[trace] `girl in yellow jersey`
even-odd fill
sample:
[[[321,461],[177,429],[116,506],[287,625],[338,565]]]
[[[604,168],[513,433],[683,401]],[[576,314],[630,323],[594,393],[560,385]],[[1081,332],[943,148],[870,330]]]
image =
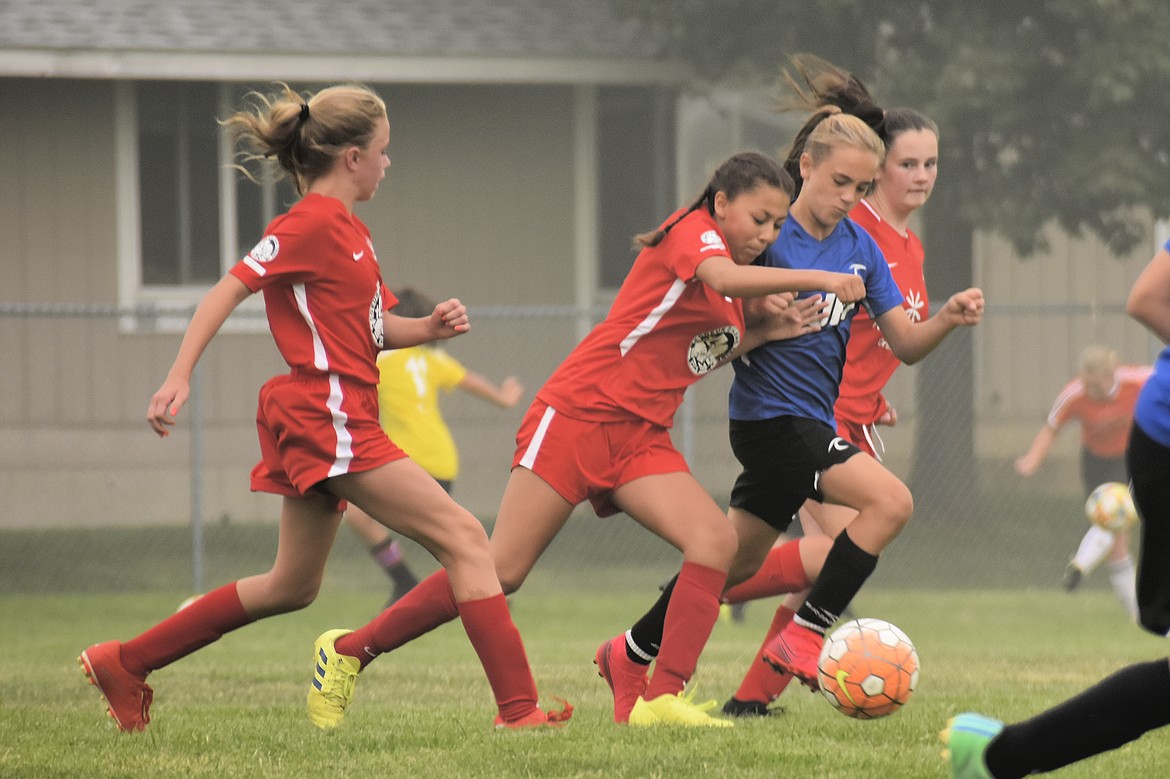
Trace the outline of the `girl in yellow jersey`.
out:
[[[507,377],[498,385],[480,374],[469,370],[442,349],[428,344],[385,351],[378,355],[379,382],[378,391],[380,423],[389,437],[450,494],[459,468],[458,449],[440,410],[439,393],[460,389],[505,409],[514,407],[523,396],[523,388],[515,377]],[[418,583],[406,562],[400,544],[385,527],[351,503],[345,514],[346,523],[362,540],[394,584],[388,606]],[[396,292],[399,302],[393,312],[404,317],[417,310],[433,311],[432,301],[413,289],[408,288]]]

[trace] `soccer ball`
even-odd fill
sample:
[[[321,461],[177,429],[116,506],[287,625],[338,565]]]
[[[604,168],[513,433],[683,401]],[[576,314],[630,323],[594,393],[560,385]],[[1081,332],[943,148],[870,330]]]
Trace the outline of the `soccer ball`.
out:
[[[1119,482],[1107,482],[1095,488],[1086,501],[1085,512],[1090,522],[1108,531],[1113,532],[1129,528],[1138,518],[1131,495],[1126,485]]]
[[[823,696],[839,711],[856,719],[875,719],[891,714],[905,704],[918,684],[919,662],[914,645],[904,631],[881,619],[863,618],[846,622],[827,637],[818,661],[819,686]]]

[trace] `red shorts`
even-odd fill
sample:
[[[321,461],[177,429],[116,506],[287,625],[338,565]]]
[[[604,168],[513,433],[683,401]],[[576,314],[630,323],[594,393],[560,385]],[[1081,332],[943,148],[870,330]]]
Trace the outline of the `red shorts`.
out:
[[[620,421],[585,421],[566,416],[538,399],[529,407],[517,435],[517,448],[511,467],[524,466],[546,482],[561,496],[574,505],[589,500],[598,516],[605,517],[621,511],[612,501],[613,490],[635,479],[646,476],[690,471],[684,459],[673,446],[667,429],[639,418]]]
[[[319,483],[332,476],[369,470],[408,456],[391,442],[379,423],[377,387],[354,382],[334,375],[324,376],[281,375],[270,379],[260,390],[256,420],[262,459],[252,470],[251,490],[301,498],[318,489]],[[344,508],[344,503],[339,500],[338,509]]]
[[[876,425],[856,422],[837,417],[835,421],[838,435],[881,462],[884,452],[884,444],[877,432]]]

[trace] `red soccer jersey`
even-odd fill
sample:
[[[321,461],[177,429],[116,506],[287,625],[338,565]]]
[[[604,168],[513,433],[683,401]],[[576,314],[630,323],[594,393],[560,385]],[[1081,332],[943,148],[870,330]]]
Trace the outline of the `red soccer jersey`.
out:
[[[1124,456],[1135,407],[1140,390],[1153,371],[1151,367],[1122,366],[1115,373],[1115,385],[1107,399],[1102,401],[1095,400],[1087,394],[1082,380],[1078,378],[1069,382],[1057,397],[1047,419],[1047,424],[1058,431],[1072,419],[1079,419],[1081,428],[1081,444],[1084,449],[1099,458],[1116,458]]]
[[[294,373],[322,375],[334,374],[372,385],[378,384],[377,354],[383,345],[383,311],[397,302],[383,283],[368,228],[337,199],[311,193],[270,224],[262,241],[229,271],[254,292],[263,290],[269,325],[279,351]]]
[[[833,410],[837,418],[861,424],[872,424],[885,412],[887,405],[881,391],[900,363],[881,334],[880,329],[862,306],[855,315],[848,344],[839,394]],[[912,231],[903,236],[878,216],[867,201],[863,200],[850,214],[850,218],[863,227],[878,245],[890,268],[897,287],[903,294],[903,309],[912,322],[921,321],[929,315],[928,300],[923,273],[924,251],[921,241]]]
[[[731,256],[711,215],[703,208],[685,215],[658,245],[640,251],[606,318],[572,351],[536,396],[567,416],[588,420],[628,419],[631,415],[668,428],[688,386],[724,362],[741,341],[744,325],[741,301],[719,294],[695,277],[697,266],[709,257]],[[677,211],[664,225],[679,216]]]

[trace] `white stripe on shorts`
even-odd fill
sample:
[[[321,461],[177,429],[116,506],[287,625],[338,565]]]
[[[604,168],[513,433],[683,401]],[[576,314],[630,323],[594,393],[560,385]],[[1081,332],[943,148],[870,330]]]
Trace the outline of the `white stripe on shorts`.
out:
[[[328,375],[330,390],[327,406],[331,414],[333,427],[337,438],[335,453],[335,460],[326,476],[331,477],[348,473],[353,458],[352,441],[352,435],[347,429],[348,415],[342,408],[343,392],[339,375],[332,373]]]
[[[531,470],[538,453],[548,427],[556,413],[554,407],[548,406],[546,409],[536,430],[533,437],[519,462],[520,465]]]

